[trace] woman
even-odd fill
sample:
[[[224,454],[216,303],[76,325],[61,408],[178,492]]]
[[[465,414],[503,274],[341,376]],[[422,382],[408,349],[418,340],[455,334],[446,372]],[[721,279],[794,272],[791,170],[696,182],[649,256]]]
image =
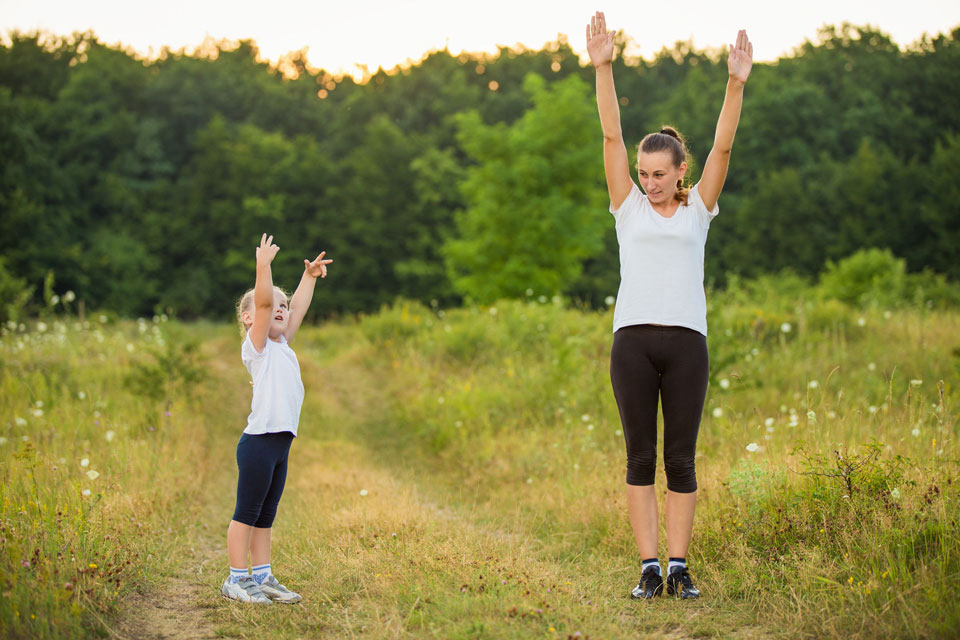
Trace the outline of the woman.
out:
[[[596,71],[596,92],[603,134],[605,174],[620,247],[621,279],[614,316],[614,333],[610,372],[625,437],[627,452],[627,505],[635,540],[643,560],[640,583],[631,591],[632,598],[651,598],[662,594],[664,583],[658,558],[658,516],[655,484],[658,398],[664,415],[664,464],[667,478],[666,525],[669,562],[666,582],[668,594],[683,598],[699,598],[685,562],[691,536],[696,499],[695,446],[708,381],[706,306],[703,285],[704,246],[710,222],[718,213],[717,201],[724,183],[741,109],[744,85],[752,68],[752,46],[742,29],[730,49],[728,60],[729,78],[712,148],[698,184],[688,189],[682,185],[686,168],[686,150],[681,136],[670,126],[645,136],[639,145],[637,164],[639,188],[631,178],[621,127],[611,65],[614,54],[614,32],[607,32],[604,14],[597,11],[586,31],[588,52]]]

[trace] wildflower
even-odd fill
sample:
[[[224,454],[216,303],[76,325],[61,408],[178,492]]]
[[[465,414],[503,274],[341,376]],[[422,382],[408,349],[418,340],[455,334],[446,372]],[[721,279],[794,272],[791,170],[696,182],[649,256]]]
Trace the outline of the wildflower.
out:
[[[589,414],[584,414],[581,416],[581,420],[584,422],[589,422],[590,418]]]
[[[105,437],[108,442],[110,442],[114,439],[115,435],[115,433],[113,430],[109,430],[105,433]]]
[[[886,578],[889,574],[889,570],[885,571],[881,574],[881,579],[886,579]]]
[[[29,440],[29,436],[27,435],[23,435],[20,439],[24,442],[28,442]]]
[[[60,298],[58,295],[54,294],[55,295],[52,295],[49,301],[50,306],[55,306],[60,302]]]
[[[848,579],[848,583],[851,584],[853,584],[854,579],[853,578],[851,575]]]
[[[768,426],[767,428],[766,426],[766,431],[769,433],[773,433],[775,430],[773,426]]]
[[[781,324],[780,328],[781,332],[785,334],[791,332],[792,328],[791,324],[789,322],[785,322]]]
[[[0,437],[0,446],[5,445],[7,442],[7,438],[5,437]]]
[[[725,390],[729,388],[730,384],[729,380],[727,378],[723,378],[719,380],[719,384],[720,388]]]
[[[71,302],[75,300],[75,293],[71,290],[67,290],[69,291],[66,291],[63,297],[63,301],[67,303]]]
[[[818,388],[819,384],[817,380],[810,380],[808,383],[808,388],[810,389],[814,389]]]
[[[876,413],[878,409],[876,406],[872,405],[868,407],[868,411],[870,414],[874,414]]]
[[[105,324],[108,320],[108,319],[106,315],[100,315],[98,319],[101,324]]]
[[[35,417],[41,417],[44,415],[44,411],[41,409],[34,409],[32,412]]]
[[[589,424],[587,427],[587,430],[590,431],[594,430],[594,428],[595,428],[593,424]]]
[[[814,411],[811,410],[807,412],[807,418],[810,423],[814,423],[816,420],[816,415]]]
[[[875,371],[876,367],[876,365],[874,362],[870,362],[868,365],[868,369],[871,371]]]
[[[774,425],[775,421],[775,419],[771,417],[769,417],[765,419],[764,423],[766,427],[770,427]]]
[[[723,409],[719,407],[715,407],[717,408],[714,408],[712,414],[714,418],[721,418],[723,414]]]
[[[81,400],[85,400],[86,398],[86,394],[84,391],[80,391],[79,393],[78,391],[78,399]]]
[[[82,495],[86,497],[91,495],[91,491],[88,489],[84,489],[81,493]]]
[[[911,434],[912,436],[917,437],[920,435],[920,429],[916,427],[913,430],[912,428]]]
[[[900,493],[899,488],[894,487],[890,492],[890,497],[897,501],[900,497]]]
[[[439,396],[437,399],[438,404],[444,404],[445,400],[446,399],[442,396]]]
[[[578,463],[574,463],[573,467],[575,471],[576,470],[580,470],[578,469],[580,468]]]
[[[80,464],[82,467],[86,467],[89,466],[89,459],[87,458],[83,458],[82,460],[81,458]]]
[[[526,481],[527,484],[532,484],[533,482],[533,481],[532,477],[528,477]]]
[[[22,427],[27,425],[27,420],[21,417],[17,416],[15,418],[15,424],[18,426]]]
[[[615,302],[615,298],[612,296],[607,296],[604,301],[607,306],[612,306]]]
[[[88,566],[90,569],[94,569],[94,570],[98,568],[98,565],[94,563],[89,563]]]
[[[91,481],[96,479],[100,474],[96,471],[91,469],[86,472],[86,475]]]
[[[459,428],[463,426],[463,422],[461,420],[457,420],[455,423],[455,427]]]
[[[836,418],[836,414],[837,415],[835,411],[832,410],[828,412],[828,418],[832,419]]]
[[[758,451],[760,447],[758,445],[756,442],[750,442],[746,447],[747,451],[752,453]]]
[[[526,289],[525,293],[527,297],[531,297],[532,296],[534,292],[533,289],[529,288],[527,289]]]
[[[134,351],[134,347],[133,344],[129,343],[126,346],[126,348],[127,352],[131,353]]]
[[[489,310],[490,315],[492,316],[496,316],[498,311],[497,311],[496,307],[491,307]]]
[[[866,325],[866,319],[862,316],[858,318],[857,323],[858,326],[862,327]]]
[[[366,496],[368,495],[368,491],[366,489],[363,489],[359,491],[361,496]]]
[[[46,331],[48,327],[47,327],[46,323],[42,322],[38,322],[36,326],[37,332],[42,333]]]
[[[922,385],[923,381],[920,379],[911,379],[910,381],[910,385],[913,386],[918,386]]]

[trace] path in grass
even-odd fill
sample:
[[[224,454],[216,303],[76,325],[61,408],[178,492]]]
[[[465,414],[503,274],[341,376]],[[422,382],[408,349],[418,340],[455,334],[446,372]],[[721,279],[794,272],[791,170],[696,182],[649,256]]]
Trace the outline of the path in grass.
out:
[[[232,507],[235,472],[232,457],[236,434],[224,429],[217,446],[224,448],[214,485],[196,527],[183,534],[186,558],[157,590],[128,603],[116,637],[143,638],[269,637],[276,638],[351,637],[510,638],[561,638],[690,637],[706,633],[734,637],[763,637],[732,607],[709,602],[681,603],[666,598],[650,603],[635,603],[625,596],[632,576],[627,558],[614,576],[587,561],[561,561],[543,551],[544,541],[472,504],[470,499],[399,454],[389,456],[389,444],[364,442],[376,421],[389,414],[387,388],[363,351],[345,349],[330,357],[302,345],[298,350],[307,391],[300,433],[293,450],[286,491],[275,527],[273,568],[282,581],[305,597],[295,606],[252,607],[225,600],[218,595],[227,562],[222,537]],[[236,345],[224,343],[219,358],[229,358]]]

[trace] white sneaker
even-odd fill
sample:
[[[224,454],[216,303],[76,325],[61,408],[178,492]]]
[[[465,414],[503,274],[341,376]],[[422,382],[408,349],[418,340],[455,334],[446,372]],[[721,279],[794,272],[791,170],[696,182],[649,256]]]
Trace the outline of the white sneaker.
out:
[[[221,593],[226,598],[250,603],[265,604],[273,604],[272,600],[265,596],[256,582],[251,576],[246,576],[241,578],[236,582],[231,582],[229,578],[222,584]]]
[[[292,604],[298,602],[302,599],[300,595],[291,591],[279,583],[272,574],[260,584],[260,589],[265,596],[273,601],[286,604]]]

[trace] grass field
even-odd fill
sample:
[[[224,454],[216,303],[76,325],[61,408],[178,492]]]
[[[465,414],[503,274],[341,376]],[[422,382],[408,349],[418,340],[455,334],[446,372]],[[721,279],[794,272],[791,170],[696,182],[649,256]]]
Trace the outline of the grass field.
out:
[[[239,336],[234,326],[55,317],[4,330],[0,360],[0,637],[81,638],[115,634],[124,602],[160,593],[176,577],[203,585],[192,605],[221,637],[615,638],[666,637],[802,638],[953,637],[960,631],[957,419],[960,313],[923,308],[859,309],[806,293],[753,289],[710,296],[711,381],[698,447],[699,504],[688,565],[703,596],[698,602],[633,602],[626,596],[640,574],[623,498],[624,443],[607,373],[612,314],[571,309],[545,298],[445,311],[402,303],[374,315],[304,329],[295,341],[307,394],[274,534],[273,570],[305,599],[299,606],[255,608],[223,600],[217,591],[226,572],[225,529],[232,513],[236,472],[234,450],[249,407],[249,380],[239,360]]]

